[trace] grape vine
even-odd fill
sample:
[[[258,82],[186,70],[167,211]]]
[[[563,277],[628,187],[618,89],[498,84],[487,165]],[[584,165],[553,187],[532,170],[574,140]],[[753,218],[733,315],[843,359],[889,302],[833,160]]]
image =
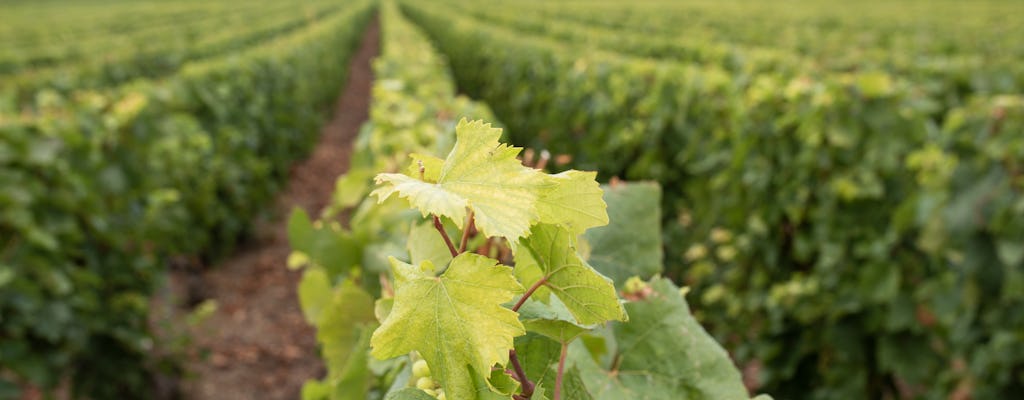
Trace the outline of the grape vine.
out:
[[[574,171],[553,175],[523,165],[517,158],[521,149],[498,143],[502,131],[480,121],[461,121],[456,130],[456,144],[445,160],[424,155],[413,156],[415,176],[387,172],[376,177],[377,188],[372,194],[382,202],[397,194],[432,222],[440,237],[416,237],[409,240],[442,240],[453,258],[447,268],[425,261],[416,266],[391,258],[395,290],[393,308],[371,338],[372,355],[385,360],[415,351],[423,357],[414,367],[417,387],[435,395],[434,381],[422,371],[435,371],[442,387],[441,394],[459,398],[473,398],[485,381],[488,390],[525,400],[532,398],[536,387],[524,371],[513,347],[514,337],[523,335],[530,328],[520,320],[520,310],[532,296],[536,308],[551,308],[554,298],[568,311],[564,318],[534,321],[542,334],[554,325],[582,333],[584,326],[628,319],[611,282],[576,255],[575,236],[590,227],[608,224],[607,209],[594,173]],[[515,267],[503,266],[498,259],[467,251],[468,242],[475,236],[508,244],[515,257]],[[503,392],[488,381],[493,366],[500,365],[518,383],[516,392]],[[458,248],[447,232],[442,218],[463,229]],[[554,387],[554,399],[560,399],[561,372]],[[556,337],[566,346],[573,337]],[[509,309],[503,306],[518,295],[518,299]]]
[[[288,230],[295,249],[291,266],[307,266],[299,291],[305,317],[316,326],[328,367],[327,378],[306,384],[303,399],[372,399],[397,400],[460,399],[550,400],[555,399],[680,399],[749,399],[737,370],[725,352],[690,315],[682,291],[667,280],[633,266],[641,257],[622,257],[637,252],[660,252],[657,217],[660,192],[656,185],[640,183],[597,184],[595,173],[571,170],[555,174],[543,173],[528,155],[519,160],[520,149],[500,143],[501,130],[477,120],[457,123],[453,147],[445,158],[412,153],[400,167],[390,162],[380,165],[402,173],[379,173],[366,201],[346,203],[355,206],[348,229],[333,221],[331,213],[315,224],[302,212],[294,214]],[[338,190],[351,186],[342,180]],[[403,243],[404,249],[386,243]]]

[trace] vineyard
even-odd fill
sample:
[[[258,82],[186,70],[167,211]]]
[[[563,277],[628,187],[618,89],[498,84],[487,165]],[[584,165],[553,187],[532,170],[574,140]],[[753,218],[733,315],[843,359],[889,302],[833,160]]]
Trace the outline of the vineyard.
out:
[[[0,240],[0,398],[264,398],[416,400],[447,399],[1009,399],[1024,391],[1024,176],[1024,5],[1016,0],[863,2],[850,4],[821,0],[638,1],[300,0],[279,1],[15,0],[0,4]]]

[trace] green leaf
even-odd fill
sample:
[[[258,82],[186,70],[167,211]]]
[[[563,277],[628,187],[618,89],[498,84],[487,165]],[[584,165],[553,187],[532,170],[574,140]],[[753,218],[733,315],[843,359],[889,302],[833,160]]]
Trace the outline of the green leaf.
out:
[[[478,399],[476,380],[486,380],[493,365],[507,363],[514,337],[525,333],[516,313],[501,306],[523,290],[506,266],[498,265],[495,260],[472,253],[464,253],[453,259],[445,273],[438,277],[434,276],[429,262],[417,267],[392,259],[392,267],[395,278],[395,297],[393,309],[381,326],[374,334],[371,343],[373,356],[382,359],[400,356],[414,350],[418,351],[427,362],[435,379],[441,382],[447,396],[454,399]]]
[[[612,282],[583,261],[576,251],[573,234],[563,228],[546,224],[539,224],[534,226],[529,237],[522,239],[513,251],[516,258],[516,269],[522,267],[528,270],[535,268],[540,270],[543,286],[562,301],[579,324],[588,325],[601,323],[611,320],[626,320],[627,316],[619,301]],[[540,279],[522,282],[531,286]]]
[[[420,389],[410,387],[394,392],[389,393],[385,398],[385,400],[437,400]]]
[[[588,390],[583,381],[579,370],[575,367],[566,367],[563,372],[562,389],[561,398],[565,399],[582,400],[592,400],[594,398]],[[552,382],[552,389],[554,382],[554,377],[557,373],[557,364],[551,367],[549,374],[552,378],[548,379]]]
[[[645,399],[736,400],[749,398],[738,371],[727,354],[690,314],[687,304],[677,288],[668,279],[657,279],[650,284],[654,292],[643,300],[627,303],[626,308],[632,319],[627,323],[616,323],[612,327],[617,343],[617,368],[613,371],[603,370],[593,359],[580,343],[570,346],[570,358],[579,370],[587,389],[597,399]]]
[[[537,203],[539,192],[549,184],[545,174],[523,166],[516,158],[521,149],[498,143],[502,131],[480,121],[467,122],[464,118],[456,128],[457,143],[445,160],[436,184],[403,174],[387,173],[377,175],[376,181],[379,186],[373,193],[382,202],[396,192],[400,198],[406,198],[424,217],[430,214],[449,217],[461,230],[465,222],[467,206],[475,212],[476,227],[487,237],[501,236],[513,241],[527,234],[531,225],[538,220]]]
[[[443,159],[430,155],[415,153],[409,155],[411,162],[405,172],[408,176],[420,178],[420,163],[422,163],[424,170],[423,181],[431,183],[437,183],[441,173],[444,163]]]
[[[520,319],[527,331],[534,332],[548,337],[561,343],[568,343],[583,333],[593,328],[593,326],[582,326],[576,323],[574,317],[560,300],[556,296],[547,304],[533,300],[527,300],[519,310]]]
[[[369,359],[368,355],[369,345],[372,330],[362,326],[359,330],[359,340],[352,346],[351,355],[335,379],[332,400],[364,400],[367,396],[373,376],[368,366]]]
[[[612,186],[604,186],[604,200],[608,203],[609,225],[588,230],[582,237],[589,243],[591,250],[587,261],[597,270],[609,277],[620,287],[629,277],[638,276],[647,279],[661,272],[663,267],[663,251],[661,235],[661,217],[660,213],[661,189],[657,183],[643,182],[619,184]]]
[[[332,297],[332,293],[328,276],[321,268],[309,268],[304,271],[298,286],[298,295],[302,311],[308,323],[314,326],[319,319],[323,308],[329,304]]]
[[[378,321],[383,322],[387,317],[390,313],[393,308],[394,304],[394,298],[381,298],[376,301],[374,307],[374,314]]]
[[[430,261],[433,265],[442,267],[447,265],[452,258],[450,251],[431,222],[413,222],[410,228],[409,235],[406,245],[409,251],[411,264],[418,265],[425,261]]]
[[[361,330],[376,325],[376,319],[374,313],[374,300],[369,294],[350,280],[344,280],[335,292],[330,303],[324,307],[317,322],[317,338],[321,345],[323,356],[327,364],[329,378],[337,377],[342,373],[353,353],[353,349],[359,340]]]
[[[331,391],[331,385],[326,382],[318,380],[307,380],[303,385],[301,392],[301,400],[325,400],[329,399]]]
[[[305,211],[297,208],[293,212],[289,220],[288,228],[290,245],[296,251],[290,257],[289,263],[305,261],[324,267],[330,277],[341,276],[345,275],[349,269],[358,264],[363,256],[363,242],[348,232],[343,230],[336,224],[326,224],[322,226],[317,226],[310,222],[309,218]]]
[[[527,376],[534,380],[534,383],[541,384],[545,383],[545,376],[550,366],[558,362],[560,355],[561,345],[557,342],[545,336],[533,332],[529,332],[525,335],[515,339],[515,348],[522,367]],[[553,387],[553,379],[550,384],[545,386]]]
[[[501,394],[506,394],[510,396],[515,393],[519,392],[521,384],[504,370],[500,369],[493,369],[490,374],[488,381],[497,392]]]
[[[558,174],[549,176],[550,181],[554,183],[542,191],[537,206],[540,222],[559,225],[564,227],[575,235],[581,234],[589,228],[608,224],[609,218],[606,210],[607,206],[602,196],[602,191],[596,180],[596,172],[586,172],[570,170]]]
[[[367,168],[355,168],[350,170],[344,175],[338,178],[335,184],[335,189],[333,193],[333,206],[342,209],[350,208],[356,206],[364,199],[369,188],[371,180],[373,176],[371,171]]]

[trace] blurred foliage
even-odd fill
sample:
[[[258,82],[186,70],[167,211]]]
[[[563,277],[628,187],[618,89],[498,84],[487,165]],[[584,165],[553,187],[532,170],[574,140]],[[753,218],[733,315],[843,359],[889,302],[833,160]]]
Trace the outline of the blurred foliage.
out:
[[[35,94],[34,112],[0,117],[0,228],[0,365],[20,382],[50,389],[69,376],[75,396],[94,398],[137,398],[152,395],[147,369],[159,368],[160,361],[146,359],[153,346],[147,322],[150,295],[166,256],[198,253],[208,260],[226,254],[286,177],[290,162],[308,152],[318,135],[323,110],[334,101],[346,75],[347,60],[374,8],[369,1],[346,4],[345,10],[292,33],[273,38],[244,51],[185,65],[179,72],[162,81],[134,81],[125,85],[64,93],[48,89]]]
[[[893,40],[874,55],[843,57],[842,37],[853,41],[863,30],[896,36],[907,32],[902,23],[868,11],[813,20],[820,7],[787,11],[819,24],[809,34],[790,37],[786,18],[772,25],[773,14],[741,19],[742,10],[707,2],[695,18],[724,24],[713,28],[682,23],[687,5],[625,6],[608,2],[511,5],[452,3],[461,13],[406,1],[402,9],[431,36],[450,60],[461,89],[488,102],[509,126],[515,142],[574,154],[574,168],[598,169],[604,177],[659,180],[664,186],[666,257],[670,276],[694,288],[696,314],[742,363],[752,366],[761,389],[782,398],[831,399],[897,397],[945,398],[954,393],[970,393],[975,399],[1004,399],[1024,387],[1024,315],[1017,311],[1022,302],[1024,190],[1024,99],[1020,95],[1024,73],[1018,62],[1020,47],[1020,25],[987,26],[982,22],[1001,17],[990,9],[961,17],[949,3],[940,21],[958,22],[998,41],[977,46],[967,36],[939,33],[922,44]],[[753,47],[774,44],[769,53],[717,55],[734,34]],[[818,58],[839,57],[834,65],[820,65]],[[992,1],[990,7],[1010,7],[1009,3]],[[704,53],[686,56],[686,47]],[[978,59],[971,49],[991,57]]]

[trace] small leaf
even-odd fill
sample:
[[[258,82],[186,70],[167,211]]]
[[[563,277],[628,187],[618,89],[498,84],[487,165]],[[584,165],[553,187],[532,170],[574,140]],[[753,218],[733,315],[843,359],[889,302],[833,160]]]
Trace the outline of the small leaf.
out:
[[[410,228],[409,235],[406,245],[409,251],[410,260],[413,265],[418,265],[425,261],[429,261],[434,265],[442,268],[448,264],[452,258],[450,251],[431,222],[413,222]]]
[[[383,322],[390,314],[393,308],[394,304],[394,298],[383,298],[375,301],[374,307],[374,314],[378,321]]]
[[[559,225],[564,227],[575,235],[580,235],[589,228],[606,225],[610,222],[606,210],[607,206],[602,196],[602,191],[596,180],[596,172],[586,172],[570,170],[558,174],[549,176],[549,180],[554,183],[542,191],[537,205],[540,222]]]
[[[586,325],[602,323],[611,320],[626,320],[627,316],[619,301],[612,282],[588,265],[576,252],[572,234],[563,228],[546,224],[538,224],[533,228],[529,237],[521,240],[514,250],[517,264],[516,269],[525,264],[527,269],[535,265],[541,272],[545,287],[561,300],[576,319],[579,324]],[[529,285],[535,284],[535,280],[523,283]]]
[[[561,343],[568,343],[583,333],[593,328],[593,326],[582,326],[575,323],[575,319],[562,302],[556,296],[548,304],[528,299],[519,310],[521,320],[527,331],[538,333],[548,337]]]
[[[373,176],[370,170],[366,168],[353,168],[344,175],[338,178],[335,184],[335,189],[332,195],[333,199],[333,205],[341,209],[351,208],[359,204],[365,198]]]
[[[335,292],[330,303],[324,307],[317,322],[317,338],[322,347],[322,352],[328,368],[328,378],[334,378],[341,374],[348,363],[348,359],[353,355],[353,349],[359,339],[361,330],[376,325],[376,319],[373,312],[374,308],[373,298],[365,291],[350,280],[345,280]]]
[[[422,180],[431,183],[437,183],[445,160],[431,155],[413,153],[409,155],[411,162],[405,172],[407,176],[418,178],[420,177],[420,163],[422,163],[424,171]]]
[[[369,356],[369,342],[372,330],[362,326],[359,330],[359,338],[351,350],[351,356],[337,375],[331,400],[364,400],[367,396],[373,376],[368,366]]]
[[[305,270],[298,286],[298,295],[302,311],[306,319],[311,325],[315,325],[319,319],[323,308],[330,303],[332,296],[329,279],[326,273],[321,268],[312,268]]]
[[[498,265],[495,260],[472,253],[464,253],[453,259],[445,274],[434,277],[428,262],[416,267],[392,258],[392,267],[396,277],[394,307],[380,328],[374,333],[371,343],[373,356],[382,359],[400,356],[414,350],[418,351],[427,362],[435,379],[440,381],[447,397],[455,399],[478,399],[476,380],[485,381],[493,365],[507,363],[514,337],[525,333],[516,313],[501,306],[523,290],[506,266]]]

